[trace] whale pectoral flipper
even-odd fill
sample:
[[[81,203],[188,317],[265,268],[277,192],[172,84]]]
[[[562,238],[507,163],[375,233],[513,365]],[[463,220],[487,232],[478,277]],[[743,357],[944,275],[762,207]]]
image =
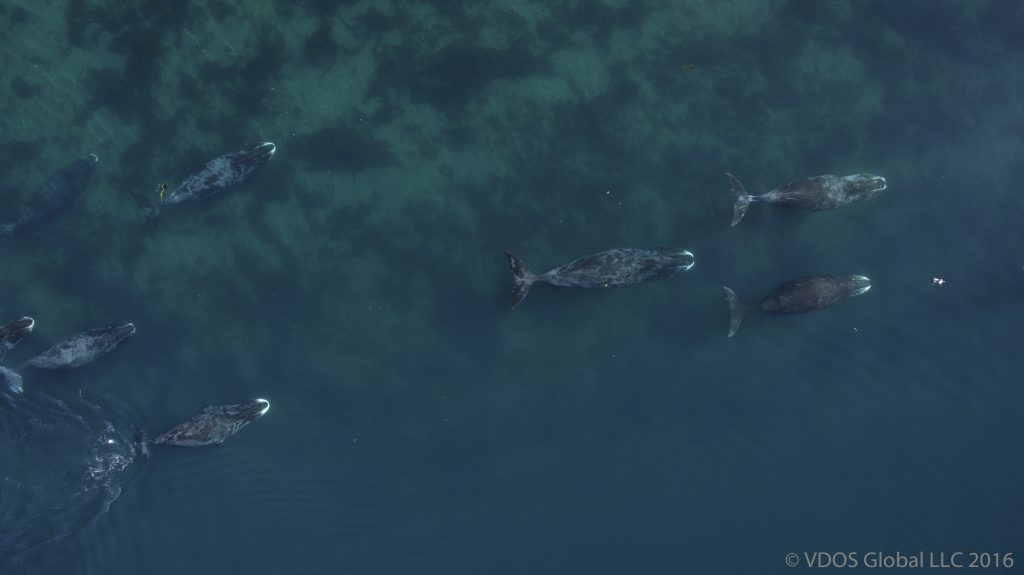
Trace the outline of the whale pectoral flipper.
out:
[[[505,251],[509,261],[510,270],[513,276],[513,293],[511,309],[515,309],[526,296],[532,284],[537,278],[528,271],[524,263],[516,256],[509,251]]]
[[[727,337],[732,337],[738,329],[744,317],[746,309],[742,302],[732,289],[728,287],[724,287],[730,308],[730,329]]]
[[[724,173],[729,181],[732,192],[735,198],[733,219],[730,226],[735,226],[744,217],[751,202],[752,198],[746,191],[744,187],[740,181],[730,173]]]

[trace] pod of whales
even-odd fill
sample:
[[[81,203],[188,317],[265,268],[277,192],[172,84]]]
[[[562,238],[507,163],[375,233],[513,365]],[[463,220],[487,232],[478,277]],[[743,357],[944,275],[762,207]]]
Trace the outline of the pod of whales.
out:
[[[885,190],[887,186],[885,178],[869,174],[858,174],[845,176],[825,175],[807,178],[793,182],[759,195],[749,195],[738,179],[731,174],[726,173],[735,199],[733,217],[731,226],[736,226],[746,213],[751,202],[760,202],[813,211],[837,208],[854,202],[866,200]]]
[[[150,455],[144,432],[127,423],[128,419],[116,409],[118,402],[101,407],[77,393],[53,397],[40,388],[32,388],[23,393],[20,375],[0,365],[0,421],[0,461],[4,462],[4,480],[0,486],[0,506],[3,524],[0,528],[0,564],[42,543],[58,540],[74,532],[103,514],[120,494],[123,486],[140,467],[138,463]],[[155,444],[189,446],[219,444],[268,412],[271,403],[263,398],[236,404],[207,408],[200,414],[166,432],[155,440]],[[57,352],[51,356],[63,358],[57,363],[69,365],[106,353],[134,331],[132,324],[112,324],[68,338],[64,343],[78,351],[66,357]],[[31,318],[21,318],[0,328],[0,347],[6,351],[23,339],[35,327]]]
[[[860,295],[868,291],[871,286],[869,278],[861,275],[811,275],[793,279],[782,284],[755,306],[747,308],[732,289],[724,287],[731,312],[728,338],[736,333],[744,316],[747,311],[757,311],[772,314],[796,314],[805,313],[825,308],[843,299]]]
[[[157,226],[161,207],[211,197],[228,187],[242,182],[255,170],[269,161],[276,151],[276,146],[270,142],[264,142],[257,145],[238,152],[221,155],[208,162],[203,168],[188,176],[176,187],[168,192],[165,186],[161,184],[157,190],[158,198],[156,202],[141,193],[131,193],[139,204],[147,223],[151,229]]]
[[[569,263],[541,274],[532,274],[518,257],[510,252],[506,252],[514,282],[511,306],[514,310],[526,296],[532,284],[539,282],[565,287],[597,288],[602,287],[622,287],[653,280],[668,279],[680,270],[689,270],[695,262],[692,252],[677,248],[636,249],[632,248],[623,248],[602,252],[577,259]]]
[[[262,399],[254,399],[242,403],[223,406],[208,406],[201,413],[161,434],[153,441],[153,445],[200,446],[222,443],[252,422],[266,414],[270,407],[269,401]]]
[[[14,223],[0,225],[0,238],[10,238],[19,230],[42,223],[49,219],[56,213],[64,209],[84,191],[98,161],[98,156],[90,154],[55,172],[41,185],[34,191],[22,207],[19,216]]]
[[[623,247],[586,256],[540,274],[532,274],[516,255],[505,252],[513,279],[512,309],[520,304],[533,284],[539,282],[557,286],[591,288],[628,286],[649,281],[665,279],[694,266],[694,254],[681,248],[636,249]],[[752,197],[734,176],[727,174],[735,198],[732,225],[738,224],[754,201],[810,210],[830,209],[870,198],[886,189],[886,178],[865,174],[846,176],[827,175],[804,179]],[[215,157],[172,189],[160,185],[157,199],[133,192],[149,226],[155,228],[163,206],[207,198],[244,181],[275,154],[275,144],[265,142],[244,150]],[[800,314],[824,308],[846,298],[863,294],[871,285],[865,276],[816,275],[797,278],[785,283],[749,309],[731,289],[725,288],[730,307],[730,338],[735,334],[748,310],[774,314]],[[270,401],[255,399],[236,404],[207,407],[200,413],[155,438],[151,444],[188,447],[220,444],[269,411]],[[54,173],[27,201],[15,223],[0,226],[0,237],[10,237],[14,231],[42,222],[69,205],[85,188],[98,160],[91,154]],[[67,369],[85,365],[111,352],[136,331],[132,323],[114,323],[74,335],[27,361],[24,365],[47,369]],[[23,393],[22,378],[18,373],[0,365],[0,401],[29,408],[37,405],[36,388],[16,397],[5,392]],[[0,327],[0,360],[33,330],[35,322],[27,316]],[[115,441],[109,435],[93,434],[105,445],[111,445],[128,454],[117,461],[133,461],[135,450],[148,456],[148,447],[142,432],[136,432],[129,443],[122,432]],[[35,414],[45,412],[40,408],[24,417],[26,427],[45,419]],[[73,415],[65,409],[53,409],[50,418]],[[44,407],[64,407],[59,399]]]

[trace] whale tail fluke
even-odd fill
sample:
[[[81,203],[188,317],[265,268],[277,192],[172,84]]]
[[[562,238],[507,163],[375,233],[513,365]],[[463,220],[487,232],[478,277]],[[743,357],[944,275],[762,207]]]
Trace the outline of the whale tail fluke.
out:
[[[130,192],[138,205],[141,212],[145,219],[148,228],[151,232],[155,231],[159,223],[160,207],[160,203],[154,201],[144,194],[137,192]]]
[[[2,382],[15,393],[19,394],[23,392],[23,385],[22,376],[18,373],[3,366],[0,366],[0,382]]]
[[[728,287],[724,287],[726,294],[726,298],[730,307],[730,329],[727,337],[732,337],[739,328],[745,314],[746,309],[742,302],[732,289]]]
[[[735,199],[734,204],[734,211],[731,226],[736,226],[745,215],[749,206],[752,201],[752,196],[749,195],[740,181],[730,173],[724,173],[729,181],[731,189]]]
[[[510,270],[513,277],[513,294],[512,298],[511,309],[515,309],[527,295],[530,287],[536,280],[536,276],[529,272],[522,260],[507,250],[506,252],[509,262]]]
[[[140,453],[146,461],[150,458],[149,443],[144,431],[135,427],[133,435],[133,440],[138,448]]]

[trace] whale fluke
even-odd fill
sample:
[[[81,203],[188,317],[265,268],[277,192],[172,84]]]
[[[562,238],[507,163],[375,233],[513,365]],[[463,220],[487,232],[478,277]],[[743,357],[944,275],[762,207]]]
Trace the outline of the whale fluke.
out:
[[[505,251],[509,261],[510,270],[513,276],[513,293],[511,309],[515,309],[526,296],[531,286],[535,281],[536,277],[528,271],[522,260],[509,251]]]
[[[740,181],[730,173],[724,173],[729,181],[732,192],[735,198],[734,207],[734,211],[731,226],[736,226],[745,215],[753,198],[748,194]]]
[[[746,311],[745,306],[733,290],[728,287],[723,287],[726,293],[726,297],[730,307],[730,329],[727,337],[732,337],[738,329],[742,321]]]
[[[148,441],[144,431],[140,429],[136,428],[133,434],[133,440],[138,447],[139,451],[143,458],[148,460],[150,456],[148,445]]]

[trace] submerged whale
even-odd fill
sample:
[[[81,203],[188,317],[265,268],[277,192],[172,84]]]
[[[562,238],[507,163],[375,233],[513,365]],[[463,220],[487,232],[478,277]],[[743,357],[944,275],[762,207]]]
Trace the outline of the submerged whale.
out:
[[[0,362],[4,359],[6,353],[12,349],[32,332],[35,324],[34,319],[27,317],[23,317],[0,327]]]
[[[0,476],[0,573],[40,572],[38,569],[15,567],[22,553],[41,544],[57,541],[88,525],[105,512],[141,468],[138,464],[138,446],[131,436],[134,412],[115,398],[103,398],[98,403],[91,393],[63,393],[53,396],[38,388],[28,388],[23,394],[13,395],[0,388],[0,460],[4,464]]]
[[[114,349],[127,338],[135,333],[135,326],[131,323],[112,323],[105,326],[80,333],[72,336],[56,344],[51,348],[28,360],[25,365],[46,369],[68,369],[82,366],[91,363]]]
[[[203,168],[187,177],[175,188],[168,192],[166,186],[162,184],[158,187],[159,199],[154,203],[150,198],[140,193],[131,193],[138,203],[149,226],[153,229],[157,225],[161,207],[174,204],[211,197],[228,187],[242,182],[255,170],[266,163],[275,153],[276,147],[273,143],[265,142],[244,150],[219,156],[208,162]]]
[[[727,337],[732,337],[738,329],[746,311],[757,311],[772,314],[796,314],[805,313],[825,308],[843,299],[860,295],[868,291],[871,286],[869,278],[861,275],[811,275],[793,279],[783,284],[753,307],[747,308],[732,289],[724,287],[730,307],[730,329]]]
[[[197,446],[222,443],[252,422],[266,414],[270,407],[269,401],[262,399],[254,399],[242,403],[223,406],[208,406],[199,414],[187,421],[172,428],[152,441],[154,445]]]
[[[633,249],[623,248],[606,251],[581,258],[541,274],[532,274],[518,257],[506,251],[514,283],[511,307],[515,309],[525,297],[532,284],[539,282],[566,287],[624,287],[651,280],[667,279],[680,270],[689,270],[696,260],[691,252],[677,248]]]
[[[13,223],[0,225],[0,238],[10,238],[19,230],[44,222],[56,213],[65,208],[84,191],[98,161],[98,156],[90,154],[55,172],[39,187],[32,194],[23,206],[17,220]]]
[[[749,195],[739,180],[731,174],[726,173],[735,199],[733,217],[731,226],[736,226],[746,213],[751,202],[761,202],[814,211],[841,207],[850,203],[866,200],[885,190],[888,185],[884,177],[868,174],[858,174],[845,176],[825,175],[807,178],[793,182],[759,195]]]

